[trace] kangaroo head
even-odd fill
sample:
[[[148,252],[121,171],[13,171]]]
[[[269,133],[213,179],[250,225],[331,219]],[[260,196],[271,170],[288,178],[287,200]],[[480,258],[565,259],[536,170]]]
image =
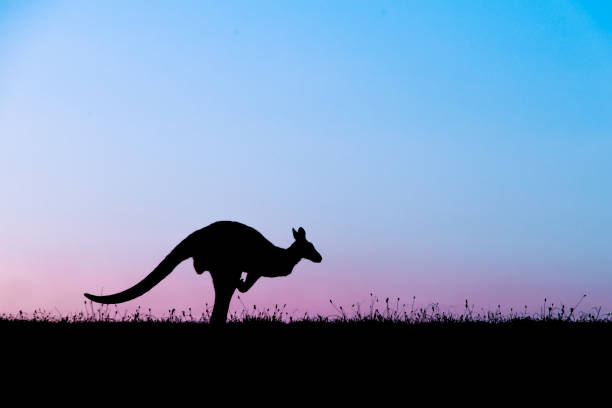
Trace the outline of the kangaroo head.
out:
[[[306,240],[306,234],[304,229],[301,226],[298,230],[292,229],[295,240],[294,244],[292,246],[296,249],[298,253],[302,258],[307,259],[313,262],[318,263],[322,261],[322,256],[317,252],[312,243]]]

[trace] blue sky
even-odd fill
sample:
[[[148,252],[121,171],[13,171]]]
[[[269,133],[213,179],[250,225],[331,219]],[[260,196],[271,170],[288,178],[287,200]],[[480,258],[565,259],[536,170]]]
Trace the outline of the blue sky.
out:
[[[348,303],[368,298],[370,292],[454,306],[469,298],[482,305],[537,305],[545,297],[569,304],[586,292],[593,303],[612,308],[608,296],[612,287],[612,191],[608,177],[612,172],[612,9],[606,2],[530,1],[394,2],[210,2],[103,2],[42,2],[29,4],[0,1],[0,181],[4,197],[0,204],[0,291],[5,290],[2,310],[40,307],[80,308],[82,291],[117,290],[142,278],[186,234],[218,219],[235,219],[256,227],[280,247],[291,244],[291,227],[303,226],[325,259],[321,265],[302,263],[291,277],[259,283],[245,298],[254,303],[287,302],[299,309],[327,312],[329,297]],[[140,304],[191,306],[213,298],[211,284],[184,266],[166,283],[143,297]]]

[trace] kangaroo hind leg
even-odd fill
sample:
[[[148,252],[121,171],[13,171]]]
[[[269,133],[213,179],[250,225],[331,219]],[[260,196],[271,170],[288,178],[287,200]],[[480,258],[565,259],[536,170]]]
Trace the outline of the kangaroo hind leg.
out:
[[[211,271],[215,293],[215,300],[211,317],[210,323],[216,325],[224,324],[226,321],[231,299],[240,279],[240,272],[234,273],[223,271],[215,273]]]
[[[196,272],[196,273],[200,275],[200,274],[204,273],[207,268],[203,261],[201,257],[197,256],[193,256],[193,265]]]

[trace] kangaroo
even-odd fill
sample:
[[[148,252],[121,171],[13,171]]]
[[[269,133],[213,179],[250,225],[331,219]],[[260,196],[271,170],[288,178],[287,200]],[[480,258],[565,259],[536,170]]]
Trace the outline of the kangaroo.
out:
[[[116,294],[104,296],[97,296],[85,293],[86,298],[102,304],[115,304],[129,301],[146,293],[172,272],[178,264],[189,258],[193,258],[193,265],[197,274],[201,274],[208,270],[211,274],[215,293],[215,299],[210,324],[225,324],[231,299],[236,289],[243,293],[248,291],[260,277],[276,277],[289,275],[297,263],[303,258],[319,264],[323,258],[315,249],[312,243],[306,240],[305,230],[301,227],[297,230],[292,229],[295,241],[286,249],[275,246],[259,232],[253,228],[238,222],[230,221],[218,221],[192,233],[177,245],[148,276],[132,287]],[[245,279],[240,278],[243,272],[247,273]]]

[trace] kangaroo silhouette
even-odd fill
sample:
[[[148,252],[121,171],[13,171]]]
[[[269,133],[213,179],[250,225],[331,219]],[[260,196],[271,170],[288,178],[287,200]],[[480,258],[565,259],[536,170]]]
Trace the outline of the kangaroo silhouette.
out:
[[[115,294],[104,296],[96,296],[85,292],[84,296],[92,301],[104,304],[115,304],[129,301],[146,293],[172,272],[178,264],[187,259],[192,257],[195,271],[199,274],[209,271],[212,277],[215,294],[215,300],[210,322],[214,324],[225,323],[231,299],[236,289],[243,293],[249,290],[260,277],[276,277],[289,275],[297,263],[303,258],[319,264],[323,258],[316,250],[313,244],[306,240],[305,230],[301,227],[297,230],[292,229],[295,242],[285,249],[274,245],[255,229],[241,223],[232,221],[218,221],[190,234],[173,249],[150,274],[131,288]],[[246,279],[241,279],[242,272],[246,272]]]

